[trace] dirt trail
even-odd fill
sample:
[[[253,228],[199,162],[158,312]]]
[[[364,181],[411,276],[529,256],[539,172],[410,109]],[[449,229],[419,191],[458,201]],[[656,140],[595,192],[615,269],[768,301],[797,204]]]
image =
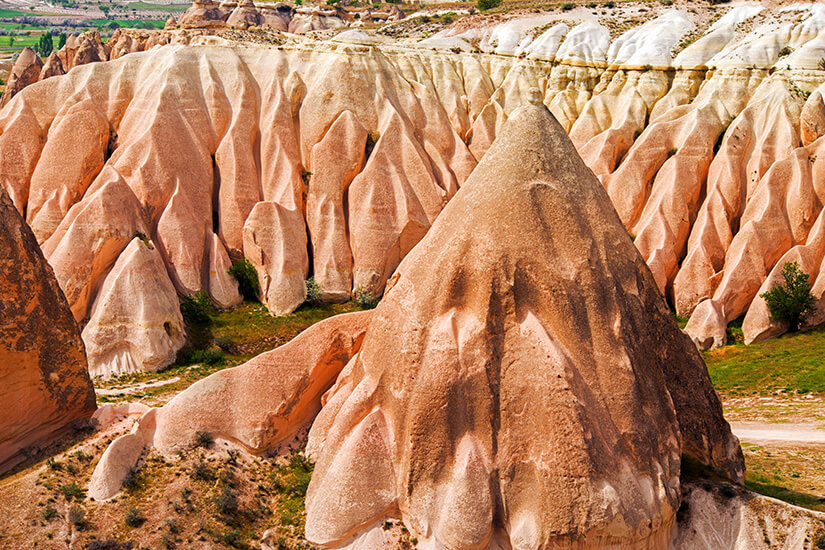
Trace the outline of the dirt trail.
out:
[[[731,428],[735,435],[745,442],[784,442],[810,444],[825,444],[825,429],[817,429],[816,425],[808,424],[778,423],[746,422],[731,422]]]

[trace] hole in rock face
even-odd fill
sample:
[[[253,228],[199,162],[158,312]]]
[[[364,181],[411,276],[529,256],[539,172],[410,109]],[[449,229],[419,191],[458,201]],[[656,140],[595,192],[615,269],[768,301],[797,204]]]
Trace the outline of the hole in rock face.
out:
[[[369,158],[377,142],[380,138],[380,132],[376,131],[372,131],[368,133],[365,145],[365,150],[364,159],[365,163]]]
[[[168,321],[163,323],[163,328],[167,335],[171,337],[172,335],[172,328],[170,322],[169,323]]]

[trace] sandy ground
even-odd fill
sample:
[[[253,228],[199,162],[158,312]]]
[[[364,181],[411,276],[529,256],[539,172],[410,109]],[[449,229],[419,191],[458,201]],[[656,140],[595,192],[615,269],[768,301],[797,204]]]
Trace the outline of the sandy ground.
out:
[[[734,434],[742,440],[754,443],[773,442],[799,443],[806,444],[825,444],[825,431],[808,424],[772,424],[756,422],[732,422],[731,427]]]

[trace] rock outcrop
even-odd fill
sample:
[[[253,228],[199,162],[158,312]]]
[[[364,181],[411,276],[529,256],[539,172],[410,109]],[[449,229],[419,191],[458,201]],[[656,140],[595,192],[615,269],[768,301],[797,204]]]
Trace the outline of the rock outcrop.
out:
[[[303,301],[305,277],[315,276],[327,301],[346,300],[355,290],[378,297],[399,261],[417,243],[493,141],[510,114],[526,101],[527,90],[535,86],[607,190],[663,294],[682,317],[700,313],[688,326],[696,342],[723,345],[727,323],[746,314],[775,265],[792,247],[804,245],[823,204],[817,157],[821,142],[822,94],[815,91],[825,78],[818,65],[825,27],[825,8],[814,4],[791,12],[760,12],[771,7],[735,6],[707,29],[687,13],[656,8],[644,23],[615,38],[596,21],[573,25],[546,15],[451,27],[417,43],[392,44],[383,36],[352,30],[317,44],[275,33],[275,46],[225,47],[257,34],[236,30],[117,31],[105,47],[92,35],[72,39],[58,57],[66,70],[71,69],[84,40],[101,57],[107,48],[113,63],[82,66],[14,98],[0,116],[0,180],[48,250],[58,249],[51,235],[76,204],[88,204],[104,184],[122,177],[142,212],[116,231],[119,241],[103,255],[78,251],[78,256],[99,262],[75,273],[79,261],[69,259],[67,244],[57,257],[47,252],[62,285],[70,277],[82,286],[66,291],[79,322],[88,320],[100,278],[139,230],[155,243],[178,293],[207,290],[219,304],[232,304],[238,296],[215,262],[246,255],[257,266],[264,300],[274,313],[288,312]],[[276,5],[268,8],[289,29],[328,15]],[[198,4],[226,18],[249,3]],[[785,26],[747,26],[770,15]],[[84,140],[70,140],[71,128],[82,128]],[[702,37],[689,44],[690,31]]]
[[[10,72],[9,77],[2,96],[0,99],[0,108],[7,103],[16,94],[27,86],[39,80],[44,65],[33,49],[27,46],[21,51]]]
[[[153,446],[166,455],[191,447],[197,431],[205,431],[222,440],[230,442],[253,454],[260,455],[292,436],[314,418],[321,407],[321,397],[330,387],[349,360],[360,348],[372,312],[367,311],[341,315],[317,323],[283,346],[260,355],[238,367],[221,371],[194,384],[161,408],[145,411],[132,432],[115,440],[103,455],[90,481],[89,495],[98,500],[108,499],[119,492],[124,478],[135,465],[146,446]]]
[[[96,408],[95,394],[88,374],[83,342],[65,298],[31,231],[20,216],[4,189],[0,188],[0,472],[7,470],[64,432],[88,420]]]
[[[421,544],[442,548],[547,548],[565,546],[667,548],[679,501],[680,463],[693,460],[741,483],[745,465],[698,352],[676,325],[651,274],[624,229],[605,192],[534,89],[532,104],[514,111],[487,154],[420,243],[407,255],[389,282],[386,295],[373,314],[361,348],[336,382],[311,430],[307,451],[317,462],[307,496],[307,539],[322,546],[337,546],[374,537],[388,517],[400,517]]]

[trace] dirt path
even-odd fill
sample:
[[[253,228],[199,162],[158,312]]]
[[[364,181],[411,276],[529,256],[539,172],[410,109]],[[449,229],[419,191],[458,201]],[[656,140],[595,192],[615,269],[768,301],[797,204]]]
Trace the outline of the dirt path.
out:
[[[806,424],[749,422],[731,422],[732,432],[743,441],[754,442],[781,442],[811,444],[825,444],[825,430],[819,429],[814,425]]]

